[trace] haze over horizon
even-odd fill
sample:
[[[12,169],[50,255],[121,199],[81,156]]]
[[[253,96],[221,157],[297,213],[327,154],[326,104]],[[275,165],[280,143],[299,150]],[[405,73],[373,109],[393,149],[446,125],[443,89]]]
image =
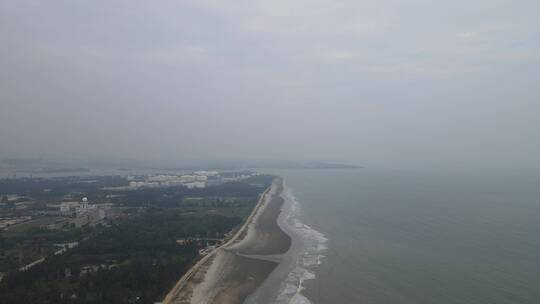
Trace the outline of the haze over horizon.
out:
[[[43,1],[0,1],[0,157],[22,156],[117,158],[169,161],[196,159],[257,159],[330,160],[356,164],[389,163],[523,167],[540,168],[540,104],[539,100],[540,66],[540,2],[536,1],[400,1],[243,1],[235,2],[209,1]]]

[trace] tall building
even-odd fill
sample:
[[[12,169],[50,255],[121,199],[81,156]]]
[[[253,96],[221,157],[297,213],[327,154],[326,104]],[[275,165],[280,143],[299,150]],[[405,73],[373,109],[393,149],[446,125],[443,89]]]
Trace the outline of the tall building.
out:
[[[89,205],[87,197],[84,197],[81,202],[80,205],[80,209],[83,210],[87,210],[89,207]]]

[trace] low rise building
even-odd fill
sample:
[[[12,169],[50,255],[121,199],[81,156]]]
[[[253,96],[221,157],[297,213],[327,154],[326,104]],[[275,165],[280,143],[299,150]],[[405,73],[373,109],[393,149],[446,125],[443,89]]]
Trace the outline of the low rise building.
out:
[[[217,171],[195,171],[194,173],[195,175],[204,176],[215,176],[219,175],[219,172]]]
[[[207,181],[208,179],[208,177],[204,175],[197,175],[196,177],[196,181]]]
[[[199,188],[205,188],[206,186],[206,182],[200,181],[195,181],[193,182],[192,182],[184,184],[188,189]]]
[[[196,176],[194,175],[182,175],[180,178],[181,183],[186,184],[186,183],[190,183],[196,181]]]
[[[76,227],[80,227],[88,225],[92,226],[97,224],[101,222],[105,217],[106,212],[105,212],[104,208],[99,208],[95,205],[89,203],[86,197],[81,200],[79,208],[77,208],[76,217],[72,221]]]

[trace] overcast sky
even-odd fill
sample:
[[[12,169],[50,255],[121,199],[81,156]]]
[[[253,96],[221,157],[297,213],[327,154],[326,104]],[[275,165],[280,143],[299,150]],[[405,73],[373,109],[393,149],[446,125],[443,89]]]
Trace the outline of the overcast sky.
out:
[[[120,157],[174,161],[193,158],[260,158],[346,161],[359,164],[408,162],[413,163],[540,165],[540,0],[462,0],[444,1],[422,0],[325,1],[321,0],[225,1],[190,0],[178,1],[79,1],[73,0],[53,1],[0,0],[0,156],[31,156],[72,155],[100,157]]]

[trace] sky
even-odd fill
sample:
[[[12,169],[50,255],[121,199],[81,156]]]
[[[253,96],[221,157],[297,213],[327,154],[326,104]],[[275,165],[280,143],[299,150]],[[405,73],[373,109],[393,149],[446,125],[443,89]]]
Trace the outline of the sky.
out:
[[[0,157],[58,157],[69,156],[170,161],[229,158],[246,159],[324,160],[360,164],[399,164],[511,166],[540,167],[540,1],[511,0],[440,1],[426,0],[328,1],[324,0],[224,1],[199,0],[169,1],[51,0],[47,1],[1,0],[0,5]]]

